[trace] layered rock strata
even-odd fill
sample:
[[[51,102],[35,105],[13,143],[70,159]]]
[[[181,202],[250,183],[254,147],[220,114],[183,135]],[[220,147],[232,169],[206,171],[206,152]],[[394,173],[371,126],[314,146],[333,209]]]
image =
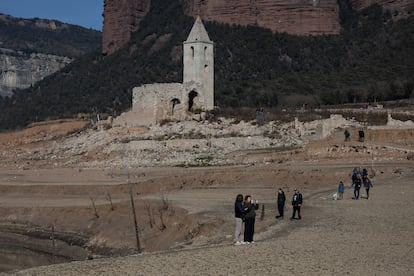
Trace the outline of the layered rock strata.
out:
[[[338,34],[340,29],[338,0],[219,0],[180,0],[182,4],[185,14],[195,17],[199,15],[205,21],[214,21],[231,24],[250,25],[255,25],[268,28],[275,32],[284,32],[299,35],[311,35]],[[103,53],[110,55],[129,41],[131,32],[136,31],[140,22],[149,10],[151,2],[150,0],[105,0],[104,17],[103,48]],[[347,0],[355,9],[359,10],[374,4],[378,4],[391,11],[394,17],[404,17],[414,12],[414,2],[410,0]]]
[[[251,25],[255,25],[271,29],[276,32],[286,32],[291,34],[306,35],[335,34],[339,32],[340,28],[338,16],[338,6],[336,0],[289,0],[229,0],[225,1],[219,0],[181,0],[185,14],[195,17],[199,15],[206,21],[216,21],[230,24]],[[128,42],[130,38],[131,32],[136,31],[140,22],[149,10],[151,2],[150,0],[105,0],[104,5],[103,50],[103,54],[111,54]]]
[[[8,49],[0,48],[0,96],[11,96],[14,89],[18,88],[23,89],[28,87],[38,81],[62,68],[71,62],[71,58],[45,54],[35,53],[29,54]]]
[[[405,17],[414,14],[414,1],[410,0],[349,0],[349,1],[354,9],[359,10],[363,9],[371,5],[376,4],[382,5],[384,9],[389,10],[391,11],[393,16],[398,17]]]
[[[185,0],[185,11],[188,15],[195,16],[200,15],[204,20],[211,21],[215,21],[232,24],[249,25],[256,25],[270,29],[276,32],[286,32],[292,34],[305,35],[336,34],[340,31],[340,25],[338,15],[339,8],[336,0],[327,0],[323,1],[317,0],[229,0],[225,1],[211,0]]]
[[[103,54],[111,54],[127,43],[130,39],[131,33],[137,30],[140,22],[146,15],[150,7],[150,0],[104,0],[104,7],[103,40]]]

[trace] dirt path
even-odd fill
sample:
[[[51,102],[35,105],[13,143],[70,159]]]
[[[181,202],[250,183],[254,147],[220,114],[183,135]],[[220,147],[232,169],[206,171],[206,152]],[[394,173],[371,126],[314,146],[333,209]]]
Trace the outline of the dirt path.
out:
[[[409,167],[402,174],[396,175],[378,176],[377,184],[371,191],[370,199],[353,200],[351,188],[346,190],[344,200],[335,201],[331,199],[332,190],[321,190],[308,197],[304,208],[302,221],[282,221],[288,226],[282,231],[277,231],[271,236],[251,245],[235,246],[226,244],[206,246],[189,250],[181,250],[116,258],[102,259],[83,262],[75,262],[26,270],[14,275],[230,275],[255,273],[257,275],[412,275],[414,271],[414,238],[412,231],[414,216],[414,185],[413,181],[414,173],[413,167]]]

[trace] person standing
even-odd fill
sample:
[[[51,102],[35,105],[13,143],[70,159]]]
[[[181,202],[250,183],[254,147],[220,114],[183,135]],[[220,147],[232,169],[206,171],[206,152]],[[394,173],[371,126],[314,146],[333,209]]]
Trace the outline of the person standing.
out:
[[[350,132],[346,129],[344,132],[344,140],[345,142],[350,141]]]
[[[277,199],[277,204],[279,215],[276,216],[276,218],[282,218],[284,217],[284,213],[285,203],[286,199],[284,191],[283,192],[282,188],[279,188]]]
[[[294,189],[294,194],[292,199],[293,213],[291,219],[296,219],[295,217],[296,215],[296,211],[298,214],[298,219],[301,219],[301,215],[300,211],[303,200],[302,195],[297,189]]]
[[[234,242],[235,240],[235,245],[239,245],[243,244],[243,241],[241,239],[242,226],[243,224],[244,215],[243,196],[242,194],[238,194],[235,201],[235,235]]]
[[[244,239],[244,243],[248,244],[254,242],[253,238],[254,234],[255,220],[256,214],[255,210],[259,209],[258,208],[258,201],[253,201],[250,195],[246,195],[244,204],[245,222]]]
[[[340,180],[338,187],[338,199],[343,199],[344,189],[345,191],[344,183],[341,181]]]

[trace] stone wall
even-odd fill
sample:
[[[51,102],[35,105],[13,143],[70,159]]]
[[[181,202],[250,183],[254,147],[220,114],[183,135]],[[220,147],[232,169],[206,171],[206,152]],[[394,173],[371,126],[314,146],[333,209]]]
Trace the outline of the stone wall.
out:
[[[295,120],[294,125],[297,132],[300,137],[308,137],[309,140],[316,140],[323,139],[330,135],[335,129],[340,128],[359,127],[360,125],[356,122],[345,119],[342,115],[338,114],[331,114],[330,118],[322,120],[318,120],[309,122],[300,122],[296,117]]]
[[[185,110],[182,98],[184,91],[183,85],[179,83],[166,83],[162,84],[159,83],[155,84],[148,84],[133,88],[132,110],[121,115],[114,120],[114,126],[125,126],[132,127],[153,125],[159,123],[163,120],[182,120],[185,115]]]
[[[132,110],[124,113],[113,120],[113,126],[133,127],[144,126],[149,126],[161,123],[163,121],[183,121],[195,118],[193,111],[203,110],[206,100],[203,94],[203,85],[196,83],[190,82],[185,84],[175,83],[166,83],[146,84],[139,87],[135,87],[133,91]],[[189,111],[189,92],[196,91],[198,95],[193,100],[192,107]]]

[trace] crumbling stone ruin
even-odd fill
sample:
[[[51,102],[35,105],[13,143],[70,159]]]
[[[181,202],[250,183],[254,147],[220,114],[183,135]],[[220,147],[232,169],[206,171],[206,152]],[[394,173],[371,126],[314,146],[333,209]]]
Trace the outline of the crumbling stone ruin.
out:
[[[147,84],[133,88],[133,94],[132,111],[123,114],[114,120],[114,125],[127,126],[147,126],[156,124],[165,121],[181,121],[194,118],[195,113],[199,115],[214,108],[214,44],[210,39],[206,30],[199,16],[195,22],[187,39],[183,44],[183,83],[163,83]]]

